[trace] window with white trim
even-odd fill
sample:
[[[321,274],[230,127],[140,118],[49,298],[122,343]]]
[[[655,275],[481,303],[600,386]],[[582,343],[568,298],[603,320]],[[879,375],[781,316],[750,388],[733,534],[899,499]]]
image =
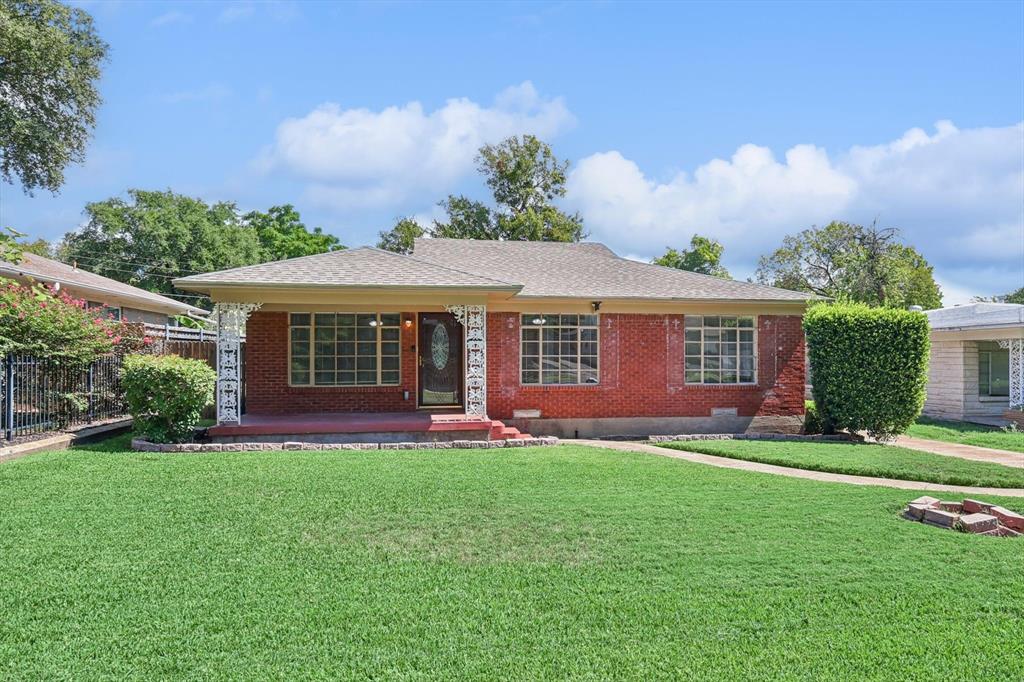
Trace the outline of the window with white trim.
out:
[[[711,316],[685,315],[684,320],[685,348],[685,382],[695,384],[756,384],[756,318],[752,316]]]
[[[598,314],[522,314],[521,319],[521,383],[525,385],[558,385],[597,384],[599,379],[598,356]]]
[[[997,342],[979,342],[978,346],[979,378],[979,397],[1009,397],[1009,350],[1000,347]]]
[[[289,320],[289,377],[291,385],[324,386],[397,385],[400,381],[400,313],[291,313]]]

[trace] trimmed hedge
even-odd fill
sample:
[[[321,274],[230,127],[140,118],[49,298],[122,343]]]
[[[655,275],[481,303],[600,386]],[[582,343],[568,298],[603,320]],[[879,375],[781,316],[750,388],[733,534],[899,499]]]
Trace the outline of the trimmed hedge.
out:
[[[805,412],[804,433],[809,435],[822,434],[824,430],[824,425],[820,414],[814,401],[808,399],[805,403]]]
[[[878,439],[889,439],[906,431],[919,415],[924,404],[930,344],[927,318],[923,313],[891,308],[875,308],[853,303],[815,305],[806,313],[803,323],[808,346],[814,399],[826,434],[838,428],[854,432],[864,431]]]
[[[202,409],[212,402],[216,376],[215,372],[204,362],[171,355],[164,356],[132,355],[125,358],[122,370],[122,380],[127,406],[134,419],[133,431],[137,436],[154,443],[176,443],[189,440],[200,420]]]

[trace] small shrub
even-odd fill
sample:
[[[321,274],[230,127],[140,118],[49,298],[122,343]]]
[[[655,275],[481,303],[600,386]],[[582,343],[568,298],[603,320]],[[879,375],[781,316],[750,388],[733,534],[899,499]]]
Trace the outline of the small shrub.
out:
[[[824,425],[814,400],[809,400],[805,402],[805,416],[804,433],[809,435],[820,434],[824,433]]]
[[[810,359],[814,400],[825,431],[844,429],[853,432],[863,431],[884,441],[904,432],[917,418],[924,404],[930,343],[927,317],[921,313],[892,308],[872,308],[861,304],[842,303],[814,305],[805,315],[804,324]]]
[[[175,443],[188,440],[199,422],[203,408],[212,402],[216,374],[206,363],[173,355],[165,356],[131,355],[125,358],[122,373],[122,379],[127,406],[134,419],[134,432],[138,436],[154,442]]]

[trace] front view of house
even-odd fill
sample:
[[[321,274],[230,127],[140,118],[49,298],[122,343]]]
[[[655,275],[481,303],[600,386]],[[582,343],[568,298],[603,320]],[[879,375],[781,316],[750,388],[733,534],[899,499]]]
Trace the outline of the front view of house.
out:
[[[218,376],[218,426],[210,431],[217,438],[319,436],[326,440],[389,432],[426,439],[460,438],[472,433],[496,439],[519,433],[568,437],[698,432],[799,431],[804,413],[804,343],[801,325],[807,294],[687,272],[621,258],[601,244],[418,239],[410,256],[364,247],[176,279],[176,287],[211,295],[221,324]],[[244,364],[238,344],[244,334]]]

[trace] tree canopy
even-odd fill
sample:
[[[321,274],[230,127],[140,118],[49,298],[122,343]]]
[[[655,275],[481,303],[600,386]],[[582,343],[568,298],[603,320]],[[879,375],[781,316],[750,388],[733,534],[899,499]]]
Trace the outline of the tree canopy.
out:
[[[263,251],[261,261],[278,260],[327,252],[345,248],[335,236],[324,233],[319,226],[309,231],[303,223],[297,210],[291,204],[275,206],[264,212],[252,210],[242,216],[243,224],[254,229]]]
[[[845,222],[834,221],[823,227],[813,227],[785,237],[782,246],[771,254],[760,259],[755,278],[761,283],[876,306],[903,307],[919,305],[926,309],[941,308],[941,292],[933,276],[933,269],[919,252],[899,241],[899,232],[895,229],[879,229],[875,224],[867,227]]]
[[[109,46],[96,34],[91,16],[82,9],[69,7],[54,0],[0,0],[0,174],[9,184],[18,179],[26,193],[41,188],[56,193],[63,184],[65,167],[83,161],[87,143],[95,124],[95,113],[102,100],[96,87]]]
[[[564,196],[568,161],[559,160],[548,145],[532,135],[510,137],[498,144],[482,146],[476,158],[477,166],[492,194],[494,206],[460,195],[450,195],[439,203],[447,219],[434,221],[433,226],[425,227],[408,218],[401,218],[390,231],[381,232],[378,245],[383,248],[407,253],[411,249],[414,236],[428,235],[449,238],[536,241],[578,241],[585,237],[582,218],[577,214],[566,214],[552,203]]]
[[[413,218],[399,218],[396,224],[390,231],[381,231],[379,235],[378,248],[403,254],[410,254],[413,249],[415,239],[423,236],[427,233]]]
[[[1007,303],[1024,304],[1024,286],[1015,291],[1010,293],[1005,296],[1003,300]]]
[[[721,257],[725,248],[716,240],[694,234],[690,242],[690,248],[678,250],[669,247],[663,255],[653,260],[653,264],[730,279],[730,275],[726,268],[721,264]]]
[[[241,216],[235,204],[228,202],[209,203],[169,191],[149,191],[129,190],[127,200],[117,197],[88,204],[85,210],[88,222],[79,230],[66,234],[59,248],[59,257],[66,262],[79,262],[92,272],[158,293],[173,293],[171,279],[191,274],[247,265],[298,255],[306,255],[341,248],[336,238],[317,229],[309,233],[292,206],[273,207],[266,212],[253,211]]]

